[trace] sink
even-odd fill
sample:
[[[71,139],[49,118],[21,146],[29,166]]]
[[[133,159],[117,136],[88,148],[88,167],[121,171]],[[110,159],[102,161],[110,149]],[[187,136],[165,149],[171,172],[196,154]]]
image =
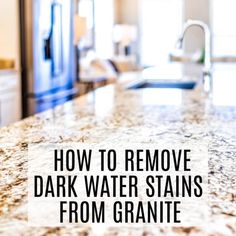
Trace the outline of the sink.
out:
[[[132,84],[129,87],[128,85],[128,89],[137,89],[154,88],[159,88],[178,89],[194,89],[196,85],[196,81],[190,81],[172,80],[168,80],[164,79],[166,80],[142,80]]]

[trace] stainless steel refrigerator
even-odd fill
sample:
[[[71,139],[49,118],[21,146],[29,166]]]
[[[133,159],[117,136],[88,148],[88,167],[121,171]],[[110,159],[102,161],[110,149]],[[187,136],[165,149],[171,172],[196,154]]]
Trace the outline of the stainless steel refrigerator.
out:
[[[73,97],[76,92],[74,87],[75,75],[75,63],[73,41],[73,0],[20,0],[20,13],[21,55],[22,89],[22,104],[24,117],[52,108],[69,100]]]

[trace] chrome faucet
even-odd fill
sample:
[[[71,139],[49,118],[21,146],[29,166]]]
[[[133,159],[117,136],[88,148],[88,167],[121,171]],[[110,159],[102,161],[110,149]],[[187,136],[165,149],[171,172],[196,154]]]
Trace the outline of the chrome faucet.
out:
[[[186,32],[189,28],[193,26],[197,26],[201,28],[204,32],[205,36],[205,52],[204,65],[203,74],[207,76],[211,76],[211,66],[212,68],[211,59],[211,34],[208,25],[201,21],[197,20],[188,20],[184,25],[184,27],[181,35],[177,42],[177,48],[181,49],[183,46],[183,42]]]

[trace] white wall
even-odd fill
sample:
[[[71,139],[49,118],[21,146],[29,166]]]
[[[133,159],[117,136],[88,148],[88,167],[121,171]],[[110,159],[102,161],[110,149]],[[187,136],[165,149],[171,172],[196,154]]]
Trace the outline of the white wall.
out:
[[[19,67],[19,23],[18,4],[18,0],[0,0],[0,58],[5,58],[14,59],[16,63],[16,69],[20,68]]]

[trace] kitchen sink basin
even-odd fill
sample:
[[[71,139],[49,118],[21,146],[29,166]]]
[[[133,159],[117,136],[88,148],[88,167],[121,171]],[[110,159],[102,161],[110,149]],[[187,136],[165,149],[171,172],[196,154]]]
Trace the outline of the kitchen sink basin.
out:
[[[134,83],[127,88],[130,89],[137,89],[154,88],[159,88],[176,89],[194,89],[196,85],[196,82],[194,81],[189,81],[171,80],[144,80]]]

